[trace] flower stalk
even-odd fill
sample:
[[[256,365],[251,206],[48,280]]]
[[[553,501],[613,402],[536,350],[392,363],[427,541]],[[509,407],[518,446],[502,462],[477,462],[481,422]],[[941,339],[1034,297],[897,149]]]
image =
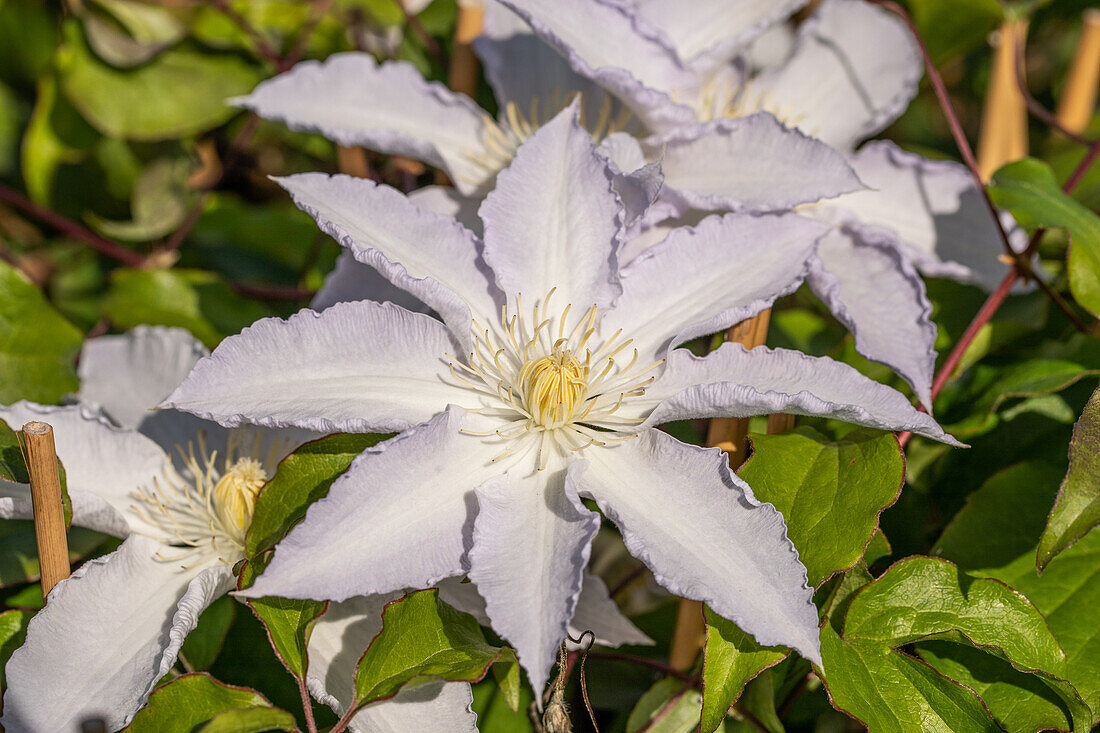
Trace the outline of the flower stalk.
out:
[[[39,420],[24,424],[23,432],[26,448],[26,458],[30,481],[36,541],[41,571],[42,594],[45,599],[56,584],[70,575],[65,522],[62,503],[58,465],[52,426]]]

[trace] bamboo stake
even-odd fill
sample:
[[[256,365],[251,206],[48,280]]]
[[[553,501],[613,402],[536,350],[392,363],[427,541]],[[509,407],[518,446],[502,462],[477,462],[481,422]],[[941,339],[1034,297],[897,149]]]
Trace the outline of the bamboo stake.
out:
[[[1098,86],[1100,82],[1100,9],[1090,8],[1084,13],[1082,30],[1075,58],[1068,74],[1057,111],[1057,119],[1066,128],[1074,132],[1081,132],[1085,130],[1092,118],[1096,107]]]
[[[670,649],[669,665],[678,670],[686,670],[691,667],[699,651],[705,642],[705,623],[702,603],[694,600],[681,599],[676,625]],[[736,470],[745,460],[748,449],[749,418],[711,418],[708,429],[707,446],[719,447],[728,454],[731,466]],[[726,335],[726,340],[742,344],[747,350],[765,344],[770,318],[770,308],[757,315],[730,328]],[[772,432],[772,417],[777,418],[777,428],[787,424],[786,418],[790,417],[793,426],[793,416],[769,416],[769,432]]]
[[[994,39],[995,54],[993,66],[983,111],[978,149],[978,168],[982,180],[987,181],[998,168],[1005,164],[1026,157],[1028,152],[1027,110],[1025,101],[1018,87],[1016,76],[1017,47],[1023,44],[1028,28],[1027,19],[1011,19],[1004,22]]]
[[[478,71],[478,62],[471,44],[482,32],[485,12],[482,0],[459,0],[457,20],[450,66],[448,73],[448,86],[454,91],[474,97],[477,89]]]
[[[338,168],[341,173],[361,178],[368,178],[370,173],[368,158],[365,150],[360,147],[347,147],[338,144],[336,147]]]
[[[41,572],[42,593],[45,599],[57,583],[68,577],[70,573],[65,522],[62,504],[58,466],[52,426],[44,422],[32,421],[22,426],[26,449],[26,457],[30,479],[36,540]]]

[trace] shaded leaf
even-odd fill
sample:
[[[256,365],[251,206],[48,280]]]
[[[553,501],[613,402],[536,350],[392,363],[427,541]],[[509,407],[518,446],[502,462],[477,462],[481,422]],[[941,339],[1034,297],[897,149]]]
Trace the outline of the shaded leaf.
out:
[[[1070,232],[1071,241],[1067,264],[1070,288],[1078,303],[1094,314],[1100,313],[1100,217],[1062,191],[1049,164],[1030,158],[1026,158],[1002,167],[993,175],[990,194],[996,204],[1008,209],[1022,225],[1030,227],[1063,227]]]
[[[713,731],[721,725],[730,707],[736,703],[747,683],[762,671],[778,663],[790,652],[784,647],[762,647],[750,636],[742,631],[733,623],[705,608],[706,628],[707,633],[704,654],[704,667],[701,728],[706,733]]]
[[[19,610],[8,610],[0,614],[0,692],[5,688],[4,667],[12,654],[24,641],[26,634],[26,630],[33,613],[29,611]]]
[[[76,391],[78,384],[74,367],[75,358],[82,341],[82,334],[50,305],[40,291],[20,273],[6,263],[0,261],[0,404],[9,404],[22,399],[48,404],[57,402],[66,394]]]
[[[1037,549],[1036,566],[1041,571],[1059,553],[1080,539],[1100,522],[1100,389],[1094,391],[1075,426],[1069,448],[1069,469],[1062,483]]]
[[[133,188],[131,204],[132,221],[114,221],[90,213],[86,216],[96,230],[109,238],[134,242],[147,241],[168,235],[179,227],[188,212],[190,197],[187,181],[192,165],[191,161],[185,158],[164,158],[155,161],[145,168],[138,177]]]
[[[500,658],[502,650],[487,643],[478,623],[472,616],[455,610],[439,600],[437,589],[412,593],[387,605],[383,612],[383,628],[359,660],[355,677],[355,709],[378,700],[390,698],[404,687],[439,679],[454,681],[478,681],[489,671],[490,666]]]
[[[271,729],[292,730],[296,727],[293,715],[275,708],[259,693],[251,689],[223,684],[205,673],[183,675],[159,687],[152,693],[146,706],[139,711],[125,731],[129,733],[191,733],[196,730],[206,730],[203,725],[215,721],[220,714],[239,709],[258,709],[268,711],[267,721],[282,720],[265,728],[247,728],[243,730],[267,730]],[[236,728],[216,727],[210,730],[228,731]]]
[[[635,733],[644,728],[649,733],[689,733],[697,727],[700,719],[701,693],[689,683],[672,677],[664,679],[657,683],[641,697],[629,716],[626,726],[627,733]]]
[[[304,514],[309,505],[326,495],[334,480],[345,472],[356,457],[366,449],[391,436],[378,434],[337,434],[304,444],[281,461],[275,474],[262,490],[257,498],[253,519],[246,536],[245,547],[246,554],[251,557],[275,545]]]
[[[221,596],[201,613],[197,627],[188,634],[183,643],[180,653],[192,671],[207,671],[217,658],[223,646],[226,637],[236,615],[236,601],[229,596]]]

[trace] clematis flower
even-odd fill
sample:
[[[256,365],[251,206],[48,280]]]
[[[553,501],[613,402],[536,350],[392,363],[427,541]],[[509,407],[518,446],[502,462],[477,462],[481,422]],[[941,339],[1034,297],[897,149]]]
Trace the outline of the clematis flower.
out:
[[[817,617],[804,569],[786,535],[782,516],[733,474],[722,451],[683,444],[654,426],[669,420],[782,412],[829,416],[952,442],[929,416],[916,411],[903,396],[842,364],[792,351],[742,348],[729,343],[702,359],[676,345],[748,318],[800,284],[816,242],[829,227],[796,215],[730,214],[677,230],[624,268],[618,262],[626,214],[613,186],[614,172],[578,123],[573,105],[524,142],[479,209],[485,235],[479,238],[452,218],[427,211],[392,189],[349,176],[297,175],[279,181],[302,208],[356,257],[432,308],[439,318],[372,301],[347,302],[281,319],[263,319],[219,345],[163,404],[230,426],[247,422],[322,431],[400,431],[399,435],[364,452],[277,547],[269,567],[245,595],[338,600],[468,576],[476,585],[492,627],[515,648],[535,690],[541,689],[576,608],[593,537],[601,522],[589,499],[620,529],[627,548],[673,593],[703,601],[764,643],[787,645],[820,663]]]
[[[139,328],[125,335],[96,338],[86,343],[80,367],[82,405],[51,407],[22,402],[0,409],[0,418],[15,428],[36,418],[53,424],[58,454],[65,466],[74,524],[125,538],[118,550],[85,563],[52,590],[47,603],[30,621],[25,644],[14,652],[5,668],[7,684],[0,727],[11,733],[75,730],[85,717],[102,716],[112,731],[124,727],[175,662],[183,642],[209,604],[236,586],[231,566],[244,557],[243,544],[258,493],[282,456],[311,435],[295,430],[271,430],[246,427],[231,431],[177,411],[150,411],[187,374],[206,349],[182,329]],[[350,699],[356,661],[381,626],[381,607],[390,598],[354,598],[332,606],[316,625],[309,646],[309,688],[317,698],[341,712]],[[365,708],[354,718],[353,729],[399,733],[410,730],[476,730],[469,684],[433,683]],[[0,482],[0,518],[26,518],[32,516],[27,486]]]
[[[930,318],[932,308],[918,272],[992,288],[1003,278],[1004,266],[997,260],[1004,246],[981,195],[963,165],[926,159],[879,140],[853,152],[857,143],[881,131],[905,110],[924,71],[919,50],[904,24],[891,13],[860,0],[823,0],[775,65],[754,69],[751,42],[806,2],[695,0],[687,5],[677,0],[645,0],[631,5],[608,0],[571,0],[549,4],[533,0],[490,0],[486,37],[480,40],[489,78],[498,90],[538,72],[538,66],[519,66],[514,48],[532,45],[531,31],[560,52],[573,71],[613,92],[642,119],[654,121],[656,133],[645,141],[650,149],[665,144],[663,164],[674,185],[661,196],[678,204],[678,216],[697,220],[691,209],[714,210],[729,208],[727,183],[740,180],[742,167],[718,156],[702,167],[695,162],[710,149],[703,137],[689,145],[669,144],[704,130],[733,132],[764,112],[842,151],[866,188],[798,209],[835,227],[820,243],[809,279],[810,286],[854,336],[856,348],[867,357],[886,364],[910,383],[921,402],[930,409],[936,329]],[[698,195],[707,188],[678,173],[684,168],[706,178],[715,196]],[[1010,242],[1018,252],[1027,243],[1024,231],[1015,229]],[[501,5],[514,9],[530,26],[518,26]],[[677,223],[675,219],[647,237],[652,242]]]

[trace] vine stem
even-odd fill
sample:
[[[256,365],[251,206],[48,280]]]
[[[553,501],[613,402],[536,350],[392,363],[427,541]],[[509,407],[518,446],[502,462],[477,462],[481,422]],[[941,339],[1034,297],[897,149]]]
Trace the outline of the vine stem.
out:
[[[141,255],[99,235],[87,228],[56,212],[35,203],[25,196],[0,184],[0,201],[10,205],[37,219],[48,226],[62,233],[86,244],[102,254],[132,267],[141,265],[145,258]]]
[[[618,661],[630,663],[646,667],[687,682],[694,681],[693,676],[659,661],[620,652],[600,651],[589,652],[589,656],[594,659],[601,659],[609,661]]]
[[[304,678],[299,677],[297,680],[307,727],[308,733],[318,733],[318,732],[312,708],[312,701]]]

